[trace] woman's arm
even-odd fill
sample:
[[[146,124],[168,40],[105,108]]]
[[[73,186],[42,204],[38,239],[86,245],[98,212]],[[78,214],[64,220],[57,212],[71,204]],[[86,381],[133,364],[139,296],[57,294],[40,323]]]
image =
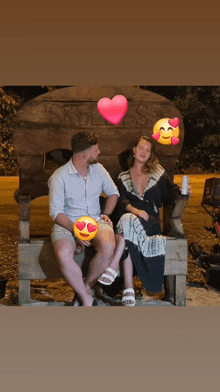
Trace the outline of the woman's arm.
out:
[[[125,212],[128,212],[133,214],[146,220],[150,219],[146,211],[137,209],[130,204],[129,196],[127,191],[121,179],[119,179],[117,185],[119,190],[120,196],[119,201],[124,207]]]
[[[150,219],[149,218],[149,216],[146,211],[142,210],[140,210],[134,207],[130,204],[128,204],[125,209],[126,209],[126,211],[131,213],[137,216],[138,217],[142,218],[146,220]]]

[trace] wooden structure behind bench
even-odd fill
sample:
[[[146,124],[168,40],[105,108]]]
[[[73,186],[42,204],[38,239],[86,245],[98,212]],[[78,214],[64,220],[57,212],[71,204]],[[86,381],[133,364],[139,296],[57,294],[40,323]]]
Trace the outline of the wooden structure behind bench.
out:
[[[121,153],[133,147],[134,140],[143,135],[151,137],[154,124],[161,118],[170,118],[179,117],[180,141],[177,145],[162,145],[155,141],[155,146],[160,162],[173,179],[174,168],[183,144],[184,134],[182,117],[177,109],[170,101],[154,93],[136,88],[128,87],[73,87],[60,89],[41,96],[25,104],[18,113],[16,127],[14,133],[14,146],[20,169],[20,177],[19,188],[15,193],[15,198],[19,205],[20,217],[19,221],[20,241],[18,248],[19,254],[19,304],[22,305],[30,302],[30,279],[60,278],[62,275],[49,238],[32,238],[30,234],[30,202],[38,197],[48,195],[48,187],[47,183],[49,175],[45,173],[45,161],[50,155],[59,166],[69,161],[71,154],[71,139],[74,134],[80,131],[94,131],[98,136],[101,153],[99,161],[103,164],[114,180],[121,170],[118,157]],[[167,299],[177,305],[186,305],[187,243],[181,223],[181,217],[189,197],[179,196],[174,211],[166,209],[164,213],[164,220],[163,230],[167,238],[167,249],[165,261],[165,289]],[[98,112],[97,107],[97,102],[104,97],[112,98],[118,94],[126,96],[128,103],[128,110],[124,118],[117,127],[104,120]],[[75,256],[79,262],[83,262],[84,255]]]

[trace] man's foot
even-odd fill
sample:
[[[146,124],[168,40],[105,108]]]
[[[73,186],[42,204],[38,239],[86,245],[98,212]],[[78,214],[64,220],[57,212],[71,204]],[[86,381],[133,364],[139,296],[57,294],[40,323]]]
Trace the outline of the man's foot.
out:
[[[84,302],[82,302],[79,298],[77,294],[76,293],[74,299],[70,304],[70,306],[97,306],[97,300],[90,296],[88,299],[84,300]]]
[[[82,303],[78,297],[76,293],[74,297],[74,298],[70,304],[70,306],[75,306],[73,307],[78,306],[82,306]]]
[[[135,293],[133,288],[130,288],[123,290],[122,298],[122,302],[124,306],[135,306]]]
[[[92,298],[91,296],[91,300],[84,302],[83,306],[97,306],[97,300]]]
[[[99,282],[104,285],[111,285],[115,280],[118,275],[118,272],[109,267],[110,268],[107,268],[103,274],[98,278],[98,282]]]

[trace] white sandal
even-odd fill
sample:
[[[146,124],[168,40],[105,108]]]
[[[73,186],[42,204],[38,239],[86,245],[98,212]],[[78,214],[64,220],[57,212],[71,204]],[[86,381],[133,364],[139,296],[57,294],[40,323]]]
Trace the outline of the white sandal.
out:
[[[122,298],[122,302],[124,306],[135,306],[135,292],[133,288],[131,288],[123,290]],[[132,303],[127,303],[125,302],[129,300],[131,300],[134,302]]]
[[[114,270],[110,267],[105,270],[109,272],[110,272],[111,275],[109,275],[105,273],[104,273],[98,278],[98,282],[99,282],[104,285],[111,285],[115,280],[119,273]],[[109,280],[109,282],[106,282],[100,279],[102,279],[105,278]]]

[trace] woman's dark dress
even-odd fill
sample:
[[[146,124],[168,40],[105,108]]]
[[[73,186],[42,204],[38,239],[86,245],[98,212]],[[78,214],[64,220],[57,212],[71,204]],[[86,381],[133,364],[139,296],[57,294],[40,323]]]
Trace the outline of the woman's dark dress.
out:
[[[129,170],[121,173],[118,178],[117,184],[120,194],[119,204],[118,204],[116,221],[118,222],[116,226],[116,232],[121,234],[125,240],[126,244],[125,250],[122,256],[121,261],[125,260],[130,253],[135,270],[143,285],[148,291],[153,293],[161,291],[164,278],[164,270],[166,246],[166,238],[162,235],[159,218],[159,209],[164,205],[170,205],[174,206],[176,196],[179,191],[179,187],[172,183],[168,175],[160,165],[157,165],[155,172],[151,174],[147,185],[142,196],[139,193],[131,177]],[[146,211],[149,216],[148,222],[130,213],[126,213],[125,207],[129,204],[138,209]]]

